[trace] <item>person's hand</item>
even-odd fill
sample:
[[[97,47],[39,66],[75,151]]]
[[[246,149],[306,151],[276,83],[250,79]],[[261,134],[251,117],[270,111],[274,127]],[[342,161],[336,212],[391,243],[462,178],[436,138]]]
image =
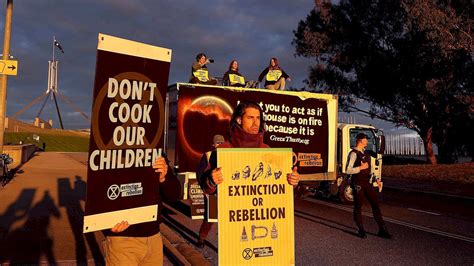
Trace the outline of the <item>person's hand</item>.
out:
[[[380,178],[376,178],[376,182],[379,189],[380,190],[382,186],[382,183]]]
[[[297,186],[300,179],[300,176],[298,172],[297,173],[297,168],[298,167],[294,166],[292,172],[293,173],[287,174],[287,180],[289,184],[295,187]]]
[[[212,181],[217,185],[223,182],[223,177],[221,167],[219,167],[212,170],[211,175]]]
[[[128,228],[130,226],[127,221],[123,221],[119,223],[114,226],[111,230],[113,233],[118,233],[122,232]]]
[[[287,81],[291,82],[291,78],[289,77],[288,76]]]
[[[158,157],[155,161],[152,166],[155,170],[155,172],[160,174],[159,178],[159,182],[161,183],[165,181],[167,172],[168,170],[168,165],[165,160],[164,157]]]
[[[368,164],[369,163],[365,162],[364,163],[363,162],[359,168],[361,170],[369,169],[368,168]]]

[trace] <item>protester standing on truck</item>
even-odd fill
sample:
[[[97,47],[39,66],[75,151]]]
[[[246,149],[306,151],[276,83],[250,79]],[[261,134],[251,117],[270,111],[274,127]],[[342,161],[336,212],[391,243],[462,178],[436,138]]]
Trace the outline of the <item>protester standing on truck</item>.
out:
[[[354,219],[358,228],[357,235],[362,238],[367,238],[366,232],[363,225],[361,210],[364,196],[365,196],[371,205],[374,218],[379,227],[378,236],[384,238],[391,239],[392,235],[388,231],[383,220],[381,210],[380,210],[378,197],[375,189],[369,182],[371,171],[371,157],[365,149],[368,144],[368,136],[360,132],[356,137],[356,146],[349,154],[346,169],[347,174],[351,175],[351,184],[354,201],[354,207],[353,211]]]
[[[211,85],[215,85],[217,84],[217,80],[209,75],[208,69],[207,66],[208,63],[213,63],[214,61],[208,58],[207,57],[204,53],[199,53],[196,57],[196,61],[193,63],[192,68],[191,75],[189,83],[202,84]]]
[[[268,67],[263,70],[259,76],[258,80],[261,82],[265,76],[265,83],[264,85],[266,89],[273,90],[285,90],[286,80],[291,81],[291,79],[289,75],[284,71],[283,71],[279,65],[278,60],[277,58],[271,58],[270,62]]]
[[[229,139],[218,147],[221,148],[269,148],[269,146],[263,142],[264,130],[263,112],[261,108],[257,103],[250,101],[242,101],[235,109],[229,125]],[[200,165],[200,166],[197,172],[197,177],[204,192],[211,195],[217,193],[217,185],[223,182],[222,169],[217,167],[216,153],[213,152],[208,163]],[[297,171],[297,167],[295,166],[290,174],[287,175],[287,182],[294,187],[296,187],[300,179],[300,175]]]
[[[205,240],[212,227],[213,223],[207,220],[208,214],[207,215],[209,200],[211,200],[207,197],[211,197],[214,195],[205,195],[204,199],[205,201],[204,218],[199,231],[199,236],[198,240],[197,245],[199,248],[203,248]],[[209,161],[212,151],[214,150],[226,141],[222,135],[215,135],[213,138],[213,150],[208,152],[207,152],[202,156],[201,160],[200,165],[206,165],[210,162]]]
[[[243,75],[239,73],[239,68],[237,60],[232,60],[229,66],[229,67],[228,71],[224,74],[223,79],[223,81],[224,85],[228,86],[243,87],[245,86],[245,79]]]
[[[104,248],[106,256],[106,265],[163,265],[163,248],[162,237],[160,231],[160,225],[162,221],[161,215],[161,211],[163,207],[162,201],[170,202],[179,200],[181,187],[180,183],[172,171],[168,171],[169,167],[169,162],[163,157],[158,157],[152,166],[158,174],[148,178],[159,178],[159,188],[156,192],[159,196],[158,200],[157,219],[156,221],[149,222],[131,225],[126,221],[116,224],[112,229],[104,232],[106,236]]]

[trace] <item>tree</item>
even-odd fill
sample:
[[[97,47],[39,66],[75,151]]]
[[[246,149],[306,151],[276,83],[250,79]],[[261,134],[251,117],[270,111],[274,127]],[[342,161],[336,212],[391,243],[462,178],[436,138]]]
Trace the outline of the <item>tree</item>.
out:
[[[472,133],[474,102],[472,85],[473,69],[473,16],[474,8],[470,0],[448,1],[406,0],[355,1],[343,0],[334,5],[327,1],[317,0],[315,9],[300,23],[294,33],[293,45],[296,49],[296,55],[314,58],[316,62],[310,69],[309,77],[306,81],[311,89],[340,94],[340,106],[346,111],[359,111],[384,120],[415,130],[423,140],[428,160],[433,164],[438,163],[433,151],[433,141],[437,144],[440,157],[449,161],[453,154],[462,149],[467,149],[472,156],[472,137],[466,138],[464,142],[452,138],[460,134],[466,136],[466,131]],[[362,110],[355,104],[360,98],[370,103],[370,110]],[[470,125],[467,129],[462,126]]]

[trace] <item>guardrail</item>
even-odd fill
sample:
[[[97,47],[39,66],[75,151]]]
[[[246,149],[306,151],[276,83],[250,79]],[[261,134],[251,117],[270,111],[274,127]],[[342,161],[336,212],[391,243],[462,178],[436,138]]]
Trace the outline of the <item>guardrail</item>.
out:
[[[3,152],[3,153],[8,154],[12,159],[13,157],[13,162],[10,166],[12,169],[17,167],[23,163],[27,162],[35,152],[39,150],[39,149],[36,145],[30,144],[23,144],[19,145],[4,145]]]

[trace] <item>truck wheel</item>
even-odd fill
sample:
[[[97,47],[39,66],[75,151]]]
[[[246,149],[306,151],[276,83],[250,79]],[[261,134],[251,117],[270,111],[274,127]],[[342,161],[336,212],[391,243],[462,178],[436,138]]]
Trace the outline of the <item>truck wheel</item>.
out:
[[[350,185],[350,181],[349,183],[347,179],[343,181],[339,189],[339,197],[343,204],[353,204],[354,198],[353,200],[353,195],[351,186]]]

